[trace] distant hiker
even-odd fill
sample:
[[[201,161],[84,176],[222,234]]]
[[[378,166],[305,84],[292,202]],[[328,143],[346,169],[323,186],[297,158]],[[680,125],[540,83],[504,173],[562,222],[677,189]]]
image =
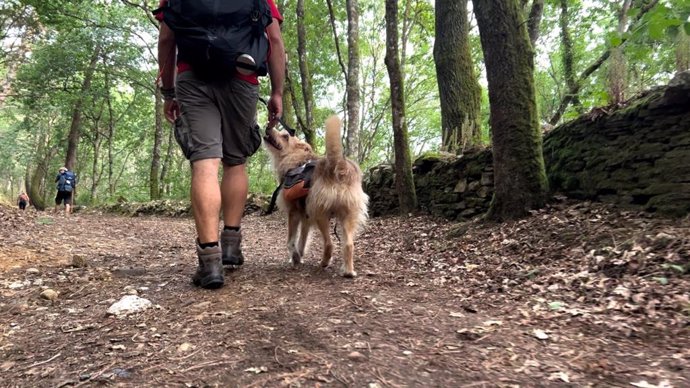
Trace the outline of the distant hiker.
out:
[[[19,196],[17,202],[20,210],[25,210],[27,206],[30,202],[30,199],[28,195],[24,192],[22,192]]]
[[[55,213],[59,212],[59,207],[63,202],[65,206],[65,215],[71,215],[74,188],[76,187],[76,175],[65,167],[61,167],[55,181],[57,184],[57,194],[55,200]]]
[[[285,52],[279,24],[283,20],[273,0],[239,0],[227,1],[205,0],[186,1],[176,0],[160,0],[160,8],[153,12],[161,23],[158,48],[161,88],[166,119],[175,123],[175,136],[192,167],[191,198],[196,227],[198,267],[192,278],[194,284],[203,288],[219,288],[225,283],[223,265],[242,265],[244,258],[241,249],[240,225],[247,196],[248,178],[245,166],[247,159],[257,151],[261,144],[261,133],[256,121],[257,104],[259,95],[259,76],[270,74],[271,92],[268,107],[270,124],[275,124],[282,114],[282,98],[285,69]],[[222,207],[224,228],[219,237],[219,213]],[[218,171],[221,161],[223,168],[222,184],[218,183]]]

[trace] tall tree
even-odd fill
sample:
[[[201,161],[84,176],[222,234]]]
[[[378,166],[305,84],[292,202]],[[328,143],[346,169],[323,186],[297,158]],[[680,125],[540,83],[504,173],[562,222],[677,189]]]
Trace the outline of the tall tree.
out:
[[[405,215],[417,209],[417,200],[411,165],[411,159],[409,145],[409,136],[406,125],[405,116],[404,90],[398,50],[398,0],[385,0],[386,37],[386,51],[385,62],[389,76],[390,86],[392,119],[394,140],[395,166],[395,182],[399,205],[401,214]]]
[[[609,102],[613,104],[621,104],[625,99],[625,91],[627,84],[627,65],[622,44],[611,48],[611,55],[609,60],[607,72],[609,95]],[[622,0],[618,14],[618,18],[616,32],[618,36],[622,36],[626,29],[628,21],[628,13],[632,5],[632,0]]]
[[[576,83],[574,71],[574,53],[573,44],[570,32],[569,23],[569,10],[568,6],[569,0],[560,0],[561,8],[559,18],[559,23],[561,31],[561,46],[564,76],[566,84],[567,90],[578,90]],[[571,96],[573,104],[581,111],[581,106],[578,95],[576,94]]]
[[[160,199],[160,173],[161,147],[163,139],[163,116],[162,118],[163,105],[162,96],[159,88],[156,88],[155,93],[154,102],[154,138],[150,170],[149,179],[149,196],[151,200],[155,200]]]
[[[573,86],[568,88],[567,92],[563,96],[557,109],[549,121],[550,124],[555,125],[559,122],[569,104],[573,102],[573,96],[577,96],[581,87],[588,78],[605,63],[611,54],[611,47],[608,47],[584,70],[580,74]],[[659,0],[650,0],[643,5],[634,20],[625,32],[629,32],[638,25],[646,13],[652,9],[658,4]],[[618,47],[622,47],[629,38],[630,34],[625,34],[620,37],[620,41]]]
[[[544,0],[534,0],[528,14],[528,29],[531,45],[536,48],[536,42],[539,36],[541,20],[542,19],[544,4]]]
[[[296,8],[297,24],[297,35],[298,41],[297,48],[299,68],[302,88],[302,93],[304,104],[304,120],[301,124],[302,130],[305,135],[305,139],[310,145],[314,146],[314,99],[312,87],[312,83],[307,56],[306,42],[307,38],[305,23],[305,17],[304,0],[297,0]]]
[[[72,118],[68,136],[68,142],[65,160],[65,167],[72,170],[76,167],[77,151],[80,138],[81,124],[82,108],[85,96],[89,91],[98,60],[101,53],[101,43],[96,43],[93,50],[89,63],[84,73],[84,78],[81,87],[81,91],[72,109]]]
[[[442,148],[449,152],[460,153],[468,147],[472,147],[481,143],[480,109],[481,105],[481,89],[474,71],[474,67],[471,54],[469,36],[469,24],[467,18],[467,0],[436,0],[435,14],[436,37],[433,51],[440,99],[442,122]]]
[[[542,139],[539,127],[534,84],[534,55],[525,24],[521,20],[521,15],[517,0],[482,0],[473,2],[480,34],[480,38],[485,60],[489,92],[495,191],[487,217],[491,220],[502,221],[529,215],[529,210],[544,207],[548,190],[542,151]]]
[[[688,34],[684,28],[679,28],[676,38],[676,46],[675,50],[676,64],[676,71],[679,72],[690,70],[690,34]]]
[[[346,0],[347,15],[348,21],[348,61],[346,85],[347,103],[347,124],[345,148],[345,152],[347,156],[357,159],[359,158],[359,133],[360,111],[360,84],[359,75],[360,71],[359,36],[359,17],[358,0]]]

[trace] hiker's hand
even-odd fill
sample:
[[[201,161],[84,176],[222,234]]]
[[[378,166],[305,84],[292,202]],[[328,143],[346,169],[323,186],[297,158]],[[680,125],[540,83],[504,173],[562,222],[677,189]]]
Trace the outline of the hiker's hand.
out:
[[[269,115],[269,127],[275,126],[279,118],[281,118],[283,112],[282,95],[275,93],[273,93],[270,98],[267,104]]]
[[[169,122],[174,123],[180,113],[179,107],[176,101],[174,100],[168,100],[164,101],[164,113],[166,118]]]

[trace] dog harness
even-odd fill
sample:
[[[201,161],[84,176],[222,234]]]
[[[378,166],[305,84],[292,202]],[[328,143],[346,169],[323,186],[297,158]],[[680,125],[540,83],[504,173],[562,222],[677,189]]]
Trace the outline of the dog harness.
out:
[[[309,160],[305,164],[289,170],[286,174],[281,185],[284,199],[289,202],[296,201],[305,198],[308,194],[311,187],[311,180],[316,165],[316,161]]]

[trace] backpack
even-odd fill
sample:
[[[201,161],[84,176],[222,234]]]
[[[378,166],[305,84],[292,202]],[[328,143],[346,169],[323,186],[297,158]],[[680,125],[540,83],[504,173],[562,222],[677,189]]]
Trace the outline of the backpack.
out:
[[[232,77],[235,69],[244,74],[256,73],[261,76],[266,75],[269,44],[265,29],[272,21],[272,14],[266,0],[168,0],[164,6],[154,11],[154,15],[163,12],[163,21],[174,32],[179,61],[189,63],[197,76],[215,79],[226,79]]]
[[[60,191],[64,191],[69,192],[73,191],[73,190],[76,185],[76,178],[75,174],[71,171],[67,171],[58,175],[57,190]]]

